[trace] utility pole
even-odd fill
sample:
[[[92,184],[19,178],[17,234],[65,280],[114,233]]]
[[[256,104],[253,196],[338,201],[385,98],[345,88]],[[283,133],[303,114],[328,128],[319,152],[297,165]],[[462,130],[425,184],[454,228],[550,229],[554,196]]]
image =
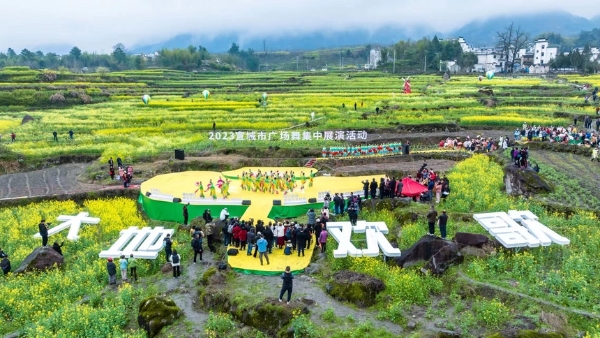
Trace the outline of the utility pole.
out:
[[[342,62],[342,52],[340,49],[340,69],[341,71],[343,67]]]
[[[306,60],[306,70],[308,71],[309,70],[308,67],[308,60]]]
[[[298,64],[299,62],[299,56],[297,56],[297,67],[296,71],[298,72],[299,68]]]
[[[263,45],[264,53],[266,56],[266,40],[263,40]]]
[[[441,74],[442,71],[442,64],[441,53],[438,53],[439,61],[439,70]]]
[[[427,63],[427,55],[425,55],[424,60],[425,60],[424,63],[424,73],[426,73]]]
[[[396,51],[394,48],[393,64],[393,70],[392,72],[394,75],[395,71],[396,55]]]

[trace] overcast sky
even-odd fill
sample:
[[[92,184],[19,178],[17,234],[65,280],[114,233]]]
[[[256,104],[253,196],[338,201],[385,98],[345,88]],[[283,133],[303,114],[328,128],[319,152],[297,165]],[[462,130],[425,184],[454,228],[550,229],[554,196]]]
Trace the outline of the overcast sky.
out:
[[[429,26],[438,31],[448,32],[474,20],[500,15],[557,10],[564,10],[574,14],[590,18],[600,13],[600,7],[591,0],[506,0],[500,1],[478,0],[259,0],[252,1],[230,0],[3,0],[0,9],[0,50],[5,51],[10,46],[18,52],[22,49],[53,45],[77,46],[85,51],[109,52],[116,43],[121,42],[130,47],[161,42],[178,34],[193,33],[209,37],[225,33],[239,33],[246,36],[270,36],[319,30],[374,29],[383,25],[406,26],[417,24]]]

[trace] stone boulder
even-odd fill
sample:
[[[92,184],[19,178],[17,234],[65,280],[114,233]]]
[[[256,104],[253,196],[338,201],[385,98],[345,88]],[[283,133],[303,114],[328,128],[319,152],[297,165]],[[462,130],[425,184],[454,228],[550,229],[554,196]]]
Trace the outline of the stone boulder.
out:
[[[50,247],[38,247],[30,254],[24,259],[19,268],[14,271],[15,274],[25,273],[37,270],[41,271],[45,271],[51,268],[56,267],[62,266],[64,262],[64,257],[58,254],[55,250]]]
[[[163,274],[167,273],[171,273],[173,271],[171,263],[167,262],[161,267],[161,271]]]
[[[425,268],[437,274],[443,273],[450,265],[461,263],[464,257],[460,253],[457,245],[453,242],[436,237],[425,235],[409,248],[401,251],[402,255],[393,259],[397,266],[404,267],[413,265],[422,261],[426,261]]]
[[[33,122],[34,120],[35,119],[31,116],[27,114],[23,117],[21,124],[23,125],[29,122]]]
[[[481,94],[487,95],[489,96],[493,96],[494,94],[493,90],[488,88],[482,88],[484,89],[480,89],[477,91]]]
[[[523,196],[527,197],[541,193],[547,193],[553,190],[549,183],[531,168],[521,169],[513,164],[504,167],[505,175],[504,180],[507,194],[515,196]]]
[[[367,307],[372,305],[375,303],[377,294],[385,289],[385,284],[380,279],[364,274],[351,271],[339,271],[334,274],[331,282],[327,285],[326,289],[327,293],[337,300],[350,302],[360,307]]]
[[[138,314],[138,325],[145,330],[150,338],[158,334],[163,327],[170,325],[177,319],[182,316],[183,313],[180,308],[176,305],[174,301],[160,296],[151,296],[141,301]]]
[[[461,248],[465,246],[470,246],[475,247],[482,248],[485,243],[486,245],[489,241],[489,238],[485,235],[479,234],[467,233],[457,232],[452,240]]]
[[[457,246],[453,243],[449,242],[450,244],[443,247],[430,258],[425,265],[425,269],[430,270],[433,274],[440,275],[451,266],[453,265],[462,263],[464,257],[459,251]]]
[[[482,258],[487,257],[487,253],[484,249],[476,247],[470,246],[464,246],[459,250],[462,255],[465,256],[472,256]]]

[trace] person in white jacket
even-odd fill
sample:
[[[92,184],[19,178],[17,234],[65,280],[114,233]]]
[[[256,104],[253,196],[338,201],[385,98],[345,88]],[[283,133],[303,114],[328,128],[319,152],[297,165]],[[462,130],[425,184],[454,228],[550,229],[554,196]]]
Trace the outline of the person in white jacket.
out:
[[[228,212],[227,208],[226,208],[222,209],[222,210],[220,214],[220,219],[221,221],[225,221],[229,216],[229,212]]]
[[[277,245],[279,249],[283,248],[283,247],[285,244],[285,228],[283,224],[279,222],[275,228],[275,229],[274,233],[277,241]]]

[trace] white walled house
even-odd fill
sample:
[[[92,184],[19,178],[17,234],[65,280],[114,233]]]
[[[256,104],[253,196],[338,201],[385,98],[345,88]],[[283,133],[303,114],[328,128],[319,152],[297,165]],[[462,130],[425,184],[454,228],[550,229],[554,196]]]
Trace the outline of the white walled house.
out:
[[[371,49],[370,54],[369,52],[368,68],[366,67],[364,68],[371,69],[376,69],[378,65],[378,64],[382,59],[381,52],[382,51],[378,48],[374,49]]]
[[[530,73],[547,73],[549,70],[549,64],[559,54],[559,47],[550,45],[547,39],[541,38],[530,44],[525,48],[520,49],[519,54],[521,61],[522,68],[528,68]]]

